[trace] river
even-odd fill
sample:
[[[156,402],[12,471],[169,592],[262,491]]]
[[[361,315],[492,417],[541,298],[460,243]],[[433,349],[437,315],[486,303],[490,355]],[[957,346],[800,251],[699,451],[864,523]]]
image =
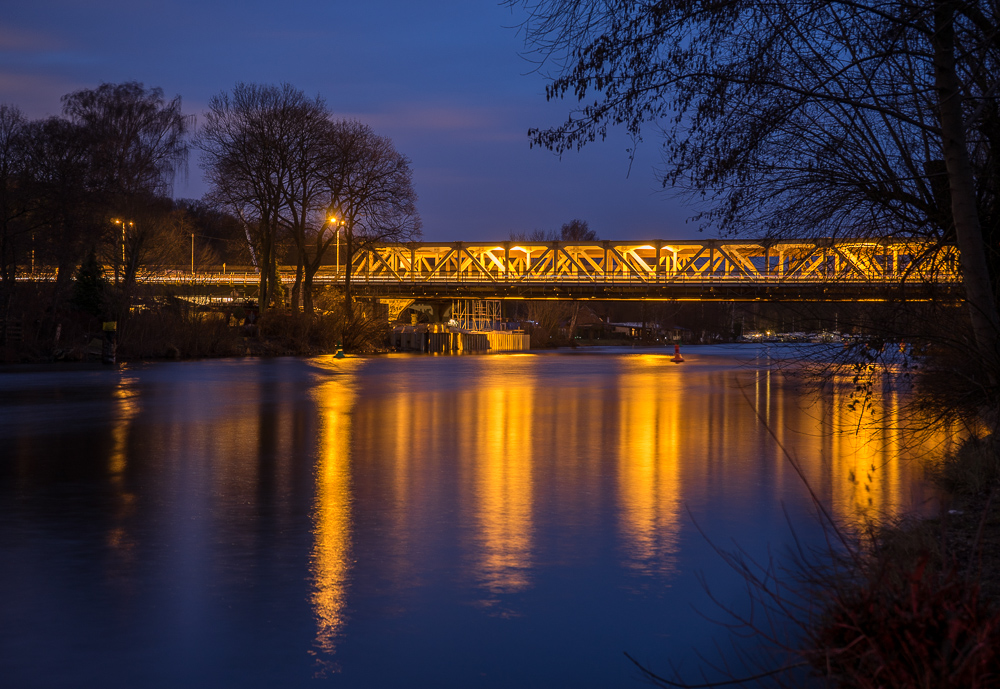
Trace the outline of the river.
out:
[[[696,670],[695,654],[728,639],[700,578],[723,604],[745,605],[742,584],[714,549],[738,546],[757,557],[780,552],[797,537],[806,543],[819,536],[809,494],[787,455],[794,457],[819,500],[844,524],[928,507],[933,497],[904,432],[891,430],[902,397],[889,391],[873,428],[857,429],[857,417],[846,408],[848,384],[810,392],[775,368],[758,346],[689,348],[678,366],[661,350],[600,350],[479,356],[425,356],[203,361],[125,365],[119,369],[50,369],[0,372],[0,676],[4,687],[378,687],[645,687],[623,650],[665,673],[672,663]]]

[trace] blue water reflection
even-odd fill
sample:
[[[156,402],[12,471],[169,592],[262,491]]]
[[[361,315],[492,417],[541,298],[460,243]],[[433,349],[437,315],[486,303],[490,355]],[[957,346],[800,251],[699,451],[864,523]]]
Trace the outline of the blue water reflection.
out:
[[[742,588],[705,539],[762,554],[789,541],[786,513],[805,539],[816,534],[803,484],[761,421],[763,417],[800,464],[819,497],[846,523],[923,504],[930,498],[897,432],[837,435],[832,428],[852,425],[841,387],[809,394],[774,370],[731,358],[747,349],[686,351],[687,363],[673,366],[665,355],[629,351],[538,355],[212,361],[129,366],[120,371],[66,370],[0,374],[0,673],[14,687],[91,686],[422,686],[451,687],[640,686],[623,650],[662,668],[725,634],[696,611],[713,609],[696,576],[701,571],[723,602],[741,605]],[[881,424],[890,426],[900,398],[891,392]]]

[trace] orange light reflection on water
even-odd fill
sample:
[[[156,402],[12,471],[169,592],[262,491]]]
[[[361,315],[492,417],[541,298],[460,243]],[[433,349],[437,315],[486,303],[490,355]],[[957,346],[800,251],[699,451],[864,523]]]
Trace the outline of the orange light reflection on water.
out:
[[[114,477],[120,477],[126,468],[127,462],[127,455],[128,435],[132,420],[140,410],[136,391],[134,387],[136,381],[128,375],[122,375],[113,393],[116,406],[112,431],[112,449],[109,455],[109,473]]]
[[[565,565],[591,546],[586,536],[611,513],[623,565],[638,576],[661,581],[677,572],[682,529],[691,527],[685,505],[721,512],[738,528],[750,527],[740,515],[759,514],[762,500],[807,502],[807,490],[789,458],[797,462],[810,487],[843,524],[861,524],[867,517],[896,515],[925,499],[929,491],[919,486],[920,467],[909,460],[898,425],[902,395],[885,394],[874,426],[861,424],[847,407],[849,387],[834,385],[821,394],[806,394],[780,372],[731,364],[674,366],[663,354],[608,358],[602,368],[575,372],[560,358],[558,375],[545,368],[551,361],[539,356],[483,357],[463,362],[461,382],[431,383],[420,366],[366,379],[364,388],[348,373],[327,379],[314,391],[321,419],[313,562],[318,649],[331,653],[343,628],[355,509],[364,510],[365,548],[378,553],[377,588],[398,591],[418,586],[442,552],[457,554],[465,578],[478,590],[478,603],[500,614],[517,614],[502,597],[531,589],[539,552]],[[436,375],[452,375],[450,370],[432,368]]]
[[[815,428],[805,448],[800,448],[797,457],[805,478],[821,498],[830,501],[835,519],[849,527],[863,527],[872,520],[894,519],[932,499],[933,491],[923,482],[923,461],[936,459],[951,446],[954,437],[949,429],[922,423],[905,410],[906,397],[896,390],[886,389],[871,399],[871,407],[850,409],[852,385],[848,380],[841,380],[813,398],[812,404],[804,404],[803,416],[814,421]],[[811,461],[810,454],[823,460]]]
[[[662,369],[664,358],[643,356],[631,359],[621,378],[619,412],[618,480],[621,505],[620,520],[626,552],[625,566],[649,574],[666,574],[673,568],[678,536],[678,520],[681,507],[681,446],[686,434],[681,422],[683,414],[683,382],[679,371]]]
[[[335,650],[337,639],[344,625],[348,575],[351,568],[352,488],[350,464],[351,460],[350,448],[352,427],[351,411],[356,397],[354,369],[361,364],[352,360],[339,360],[335,373],[317,386],[313,392],[320,421],[316,472],[316,493],[314,513],[314,542],[311,563],[313,582],[312,604],[317,627],[315,642],[316,650],[322,654],[321,661],[326,663]]]
[[[140,406],[134,378],[123,373],[113,393],[115,407],[113,425],[111,429],[111,447],[108,457],[108,468],[109,480],[117,499],[117,503],[114,518],[106,536],[108,544],[116,557],[115,567],[124,567],[133,564],[132,550],[135,543],[126,525],[134,509],[135,495],[129,490],[125,480],[125,472],[128,466],[129,446],[129,435],[133,420],[139,412]]]
[[[502,371],[491,371],[484,376],[484,385],[469,402],[469,409],[476,409],[474,431],[468,435],[466,446],[475,461],[470,464],[474,475],[474,490],[477,551],[474,556],[476,573],[481,585],[493,594],[510,593],[529,587],[533,530],[533,507],[535,486],[533,477],[534,381],[531,375],[505,376]]]

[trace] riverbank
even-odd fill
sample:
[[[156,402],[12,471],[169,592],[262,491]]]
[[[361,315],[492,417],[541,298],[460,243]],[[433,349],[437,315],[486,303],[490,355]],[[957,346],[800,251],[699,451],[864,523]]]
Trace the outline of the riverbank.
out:
[[[350,319],[337,312],[310,314],[286,311],[272,311],[251,319],[232,312],[174,305],[170,307],[134,311],[115,325],[116,358],[120,361],[146,361],[259,356],[312,356],[333,353],[340,349],[361,353],[388,351],[388,326],[379,319],[360,311]],[[101,362],[106,335],[101,319],[81,313],[67,313],[56,319],[40,318],[27,324],[15,339],[4,342],[0,349],[0,364],[12,365],[60,362]]]
[[[797,652],[816,672],[843,688],[900,687],[970,688],[1000,686],[1000,506],[997,501],[998,475],[995,446],[992,440],[971,439],[931,469],[931,479],[944,490],[938,515],[874,525],[844,552],[834,556],[835,564],[806,570],[821,613],[814,619],[805,621],[805,646]]]

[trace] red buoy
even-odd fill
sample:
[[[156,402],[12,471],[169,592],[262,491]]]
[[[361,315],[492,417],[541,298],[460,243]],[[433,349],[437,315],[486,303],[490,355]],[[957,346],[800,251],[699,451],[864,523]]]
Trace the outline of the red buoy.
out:
[[[674,355],[671,360],[675,363],[680,363],[684,361],[684,360],[680,353],[680,349],[679,344],[675,344],[675,350]]]

